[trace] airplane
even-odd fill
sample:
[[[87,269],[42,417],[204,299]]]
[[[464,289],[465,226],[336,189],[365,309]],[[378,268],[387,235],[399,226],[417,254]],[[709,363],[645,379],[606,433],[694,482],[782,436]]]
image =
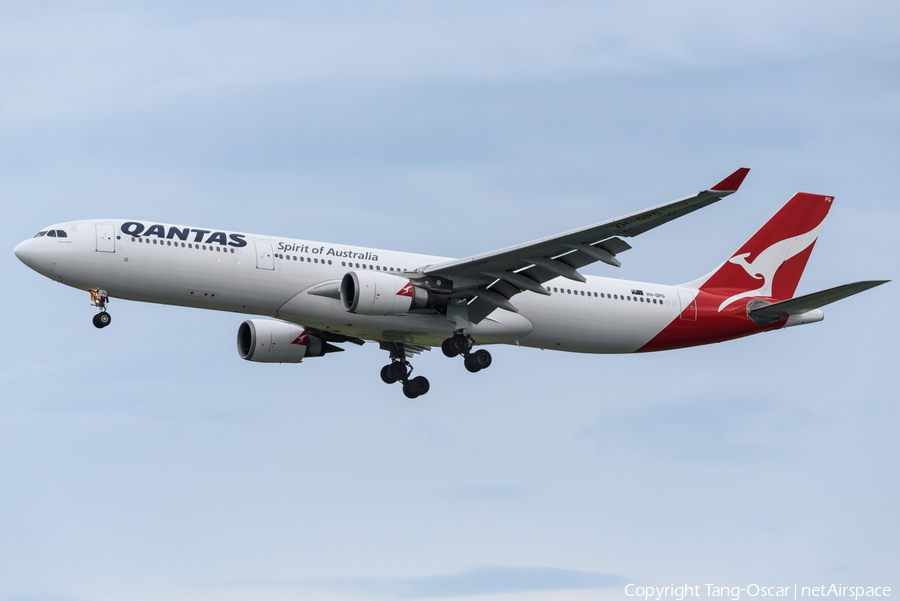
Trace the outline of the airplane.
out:
[[[380,373],[385,384],[400,382],[405,396],[412,399],[427,393],[431,386],[424,376],[412,377],[411,357],[438,345],[447,357],[462,356],[465,368],[473,374],[491,366],[492,356],[483,346],[501,344],[580,353],[642,353],[703,345],[823,320],[820,307],[887,282],[883,280],[855,282],[794,298],[794,293],[834,197],[798,192],[733,255],[700,279],[674,286],[582,275],[578,269],[596,262],[620,268],[619,255],[632,247],[625,241],[716,202],[738,190],[750,169],[740,168],[707,191],[624,216],[504,249],[458,259],[152,222],[105,219],[67,222],[49,226],[15,247],[15,255],[27,266],[50,279],[87,292],[98,311],[92,322],[99,329],[112,323],[107,306],[113,298],[272,317],[246,320],[237,329],[238,356],[251,362],[295,363],[345,350],[337,344],[376,342],[391,357]]]

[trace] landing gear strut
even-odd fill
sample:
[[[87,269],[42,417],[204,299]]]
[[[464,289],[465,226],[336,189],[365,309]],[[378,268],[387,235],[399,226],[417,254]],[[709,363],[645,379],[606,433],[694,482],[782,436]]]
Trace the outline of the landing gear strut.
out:
[[[464,355],[464,365],[469,372],[475,373],[490,366],[492,362],[492,358],[489,352],[483,349],[470,353],[473,342],[468,336],[461,332],[459,332],[444,341],[441,346],[444,355],[451,358],[460,355]]]
[[[90,293],[91,294],[92,306],[98,307],[100,312],[93,317],[92,321],[94,326],[99,329],[105,328],[107,326],[111,323],[111,316],[106,310],[106,305],[109,299],[106,290],[91,290]]]
[[[390,384],[397,382],[402,382],[402,391],[407,398],[414,399],[427,393],[430,388],[430,382],[423,376],[418,376],[414,378],[409,377],[413,369],[407,358],[402,343],[389,343],[384,347],[391,352],[391,363],[383,367],[380,372],[381,378],[385,383]]]

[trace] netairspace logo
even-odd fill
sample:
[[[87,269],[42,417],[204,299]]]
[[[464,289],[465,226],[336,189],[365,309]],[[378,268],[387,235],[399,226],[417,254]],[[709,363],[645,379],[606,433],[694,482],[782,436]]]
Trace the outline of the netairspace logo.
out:
[[[670,598],[676,601],[682,601],[686,598],[699,598],[702,590],[706,598],[726,598],[732,601],[739,601],[742,594],[748,597],[773,597],[796,600],[802,597],[837,597],[858,599],[866,597],[891,597],[891,587],[844,586],[840,584],[813,586],[799,586],[795,584],[786,586],[767,586],[752,584],[745,587],[736,586],[732,587],[712,584],[696,585],[672,585],[663,587],[643,586],[628,584],[625,588],[625,596],[641,598],[647,601],[660,601],[664,598]]]

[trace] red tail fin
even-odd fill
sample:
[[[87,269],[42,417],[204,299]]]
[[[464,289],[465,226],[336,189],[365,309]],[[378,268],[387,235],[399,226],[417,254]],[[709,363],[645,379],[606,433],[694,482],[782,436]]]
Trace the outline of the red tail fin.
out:
[[[792,298],[813,248],[824,220],[832,204],[833,197],[799,192],[785,205],[731,257],[699,285],[700,290],[727,297],[719,308],[719,312],[735,301],[746,298],[759,297],[786,299]]]

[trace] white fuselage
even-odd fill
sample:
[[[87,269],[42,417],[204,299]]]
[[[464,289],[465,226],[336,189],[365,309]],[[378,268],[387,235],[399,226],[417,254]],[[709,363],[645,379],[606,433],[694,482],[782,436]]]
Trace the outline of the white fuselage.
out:
[[[268,316],[314,328],[371,340],[385,340],[435,346],[453,334],[455,324],[439,313],[430,310],[394,316],[372,316],[347,313],[338,299],[308,293],[323,284],[339,282],[349,270],[381,271],[412,278],[428,265],[444,262],[448,258],[274,237],[178,227],[162,224],[161,234],[130,236],[121,229],[131,223],[123,220],[88,220],[52,225],[68,233],[66,238],[44,236],[21,243],[15,253],[33,269],[54,280],[83,290],[105,290],[113,298]],[[669,286],[589,276],[584,284],[560,277],[544,284],[551,293],[550,297],[526,291],[513,299],[519,313],[497,309],[469,331],[478,344],[506,343],[547,349],[591,353],[628,353],[637,351],[682,314],[682,309],[693,299],[694,291]],[[219,233],[214,245],[206,242]]]

